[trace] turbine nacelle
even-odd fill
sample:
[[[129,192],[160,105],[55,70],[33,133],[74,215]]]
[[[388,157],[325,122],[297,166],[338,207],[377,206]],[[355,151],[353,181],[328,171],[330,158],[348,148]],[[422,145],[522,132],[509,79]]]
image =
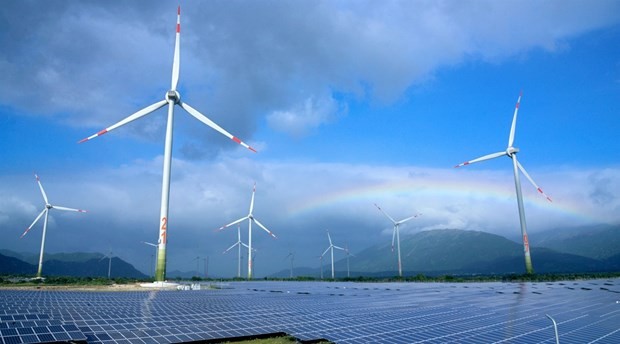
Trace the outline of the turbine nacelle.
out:
[[[177,104],[179,103],[180,99],[180,94],[175,90],[171,90],[166,93],[165,98],[168,103]]]

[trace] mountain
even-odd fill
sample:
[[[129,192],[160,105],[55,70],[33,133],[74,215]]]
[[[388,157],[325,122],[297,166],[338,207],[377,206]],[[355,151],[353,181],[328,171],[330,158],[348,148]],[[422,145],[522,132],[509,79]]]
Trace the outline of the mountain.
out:
[[[96,277],[107,277],[109,264],[110,262],[107,258],[103,259],[104,255],[99,253],[61,253],[57,254],[45,255],[53,259],[44,259],[43,274],[50,276]],[[0,274],[15,274],[34,275],[37,269],[38,259],[35,264],[31,264],[15,257],[23,257],[27,258],[32,255],[3,250],[0,256]],[[136,269],[130,264],[117,257],[113,257],[111,261],[111,277],[146,278],[148,277]]]
[[[27,274],[31,275],[36,273],[36,266],[25,262],[12,256],[8,256],[0,254],[0,274],[6,275],[13,274],[11,275]]]
[[[401,252],[404,274],[408,276],[420,274],[431,275],[454,274],[497,274],[524,273],[523,246],[504,237],[486,232],[444,229],[424,231],[401,238]],[[603,259],[597,259],[568,252],[559,252],[550,248],[531,246],[531,252],[534,268],[537,273],[559,273],[620,271],[620,253]],[[350,276],[397,276],[397,254],[391,251],[391,243],[387,242],[364,249],[350,258]],[[346,258],[335,261],[336,277],[345,277],[347,272]],[[575,235],[571,240],[582,241],[585,246],[599,240],[596,235]],[[330,272],[329,262],[324,260],[324,276],[328,276]],[[288,269],[273,275],[273,277],[288,277]],[[315,269],[311,273],[306,272],[306,276],[320,276],[320,269]],[[620,244],[615,249],[620,252]],[[297,276],[303,275],[296,271]]]
[[[495,273],[478,267],[496,260],[522,256],[522,250],[521,246],[501,236],[478,231],[472,231],[443,229],[424,231],[408,236],[403,236],[401,243],[401,256],[404,270],[415,273],[450,272],[475,273]],[[350,259],[350,268],[354,271],[378,272],[383,271],[397,271],[397,253],[391,251],[391,243],[387,242],[384,244],[376,245],[356,254],[356,259]],[[339,260],[336,265],[338,270],[346,270],[346,260]]]
[[[46,253],[44,256],[44,262],[50,260],[55,260],[65,262],[85,262],[92,259],[100,259],[104,256],[100,253],[86,252],[75,252],[73,253]],[[6,256],[16,258],[27,263],[31,264],[38,265],[39,258],[39,254],[29,253],[20,253],[9,250],[3,249],[0,250],[0,254]]]
[[[530,236],[530,243],[535,246],[544,247],[560,252],[569,253],[600,260],[604,260],[614,256],[620,254],[620,225],[599,225],[592,226],[569,228],[564,228],[541,232]]]

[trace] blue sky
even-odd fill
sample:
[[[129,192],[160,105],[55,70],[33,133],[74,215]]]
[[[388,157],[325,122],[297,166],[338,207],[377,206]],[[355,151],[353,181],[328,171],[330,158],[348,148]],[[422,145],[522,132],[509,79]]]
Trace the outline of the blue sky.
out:
[[[287,268],[288,245],[297,252],[296,265],[319,266],[315,257],[328,245],[324,230],[329,228],[336,244],[346,242],[354,253],[380,241],[391,241],[391,228],[372,203],[378,203],[396,219],[421,211],[424,215],[402,227],[403,235],[433,228],[479,229],[516,238],[519,232],[511,168],[508,159],[499,159],[454,170],[455,163],[505,149],[516,98],[523,91],[515,142],[522,165],[555,201],[549,204],[523,179],[529,229],[534,243],[536,231],[583,225],[620,222],[620,175],[617,134],[620,130],[620,5],[614,1],[570,1],[348,2],[183,2],[182,11],[180,92],[182,99],[260,151],[256,155],[241,148],[177,108],[175,114],[168,270],[194,270],[193,257],[210,255],[212,273],[230,276],[236,272],[234,255],[222,257],[221,252],[236,241],[236,231],[214,233],[215,228],[247,214],[253,182],[257,183],[255,216],[279,236],[278,241],[256,232],[254,245],[259,248],[256,271],[259,275]],[[170,81],[177,6],[166,2],[128,4],[120,1],[47,4],[26,1],[3,6],[0,61],[4,75],[0,93],[0,225],[4,238],[0,248],[36,252],[40,241],[40,224],[20,241],[18,236],[44,206],[32,173],[37,171],[53,204],[88,209],[89,214],[52,213],[46,251],[53,252],[110,250],[148,273],[150,249],[138,243],[157,240],[165,109],[89,142],[76,142],[163,98]]]

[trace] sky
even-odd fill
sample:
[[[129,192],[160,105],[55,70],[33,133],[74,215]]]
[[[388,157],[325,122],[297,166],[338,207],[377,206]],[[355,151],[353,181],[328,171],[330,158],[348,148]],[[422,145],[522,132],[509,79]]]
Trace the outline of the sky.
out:
[[[520,232],[511,162],[506,157],[454,169],[455,164],[506,148],[516,100],[523,91],[515,138],[520,163],[554,201],[549,203],[522,177],[529,238],[534,243],[537,232],[620,222],[620,49],[620,1],[597,1],[229,1],[181,1],[180,98],[259,151],[246,150],[176,107],[168,237],[168,270],[196,270],[195,257],[209,257],[209,275],[229,277],[236,275],[236,253],[221,254],[237,240],[235,227],[217,233],[218,227],[247,215],[253,186],[256,182],[254,216],[278,236],[274,239],[255,227],[252,245],[257,248],[254,267],[257,278],[289,267],[288,252],[295,252],[295,265],[318,268],[320,255],[329,244],[325,232],[328,228],[336,245],[348,246],[353,254],[375,244],[391,242],[392,225],[372,204],[378,204],[396,220],[422,213],[401,227],[401,236],[432,229],[480,230],[516,239]],[[177,5],[169,1],[133,2],[115,1],[16,1],[3,4],[0,13],[0,71],[0,229],[0,249],[38,253],[42,221],[20,240],[19,236],[45,206],[33,175],[38,173],[52,205],[86,209],[87,213],[51,211],[45,252],[109,252],[149,274],[153,249],[140,241],[157,242],[166,109],[162,109],[86,143],[76,142],[163,98],[170,85]],[[247,242],[247,223],[242,223],[242,241]]]

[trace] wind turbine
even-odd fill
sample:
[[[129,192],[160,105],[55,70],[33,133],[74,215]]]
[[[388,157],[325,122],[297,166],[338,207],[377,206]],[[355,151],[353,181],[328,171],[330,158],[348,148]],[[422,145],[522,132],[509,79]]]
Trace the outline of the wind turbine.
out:
[[[36,173],[35,176],[45,203],[44,209],[41,212],[35,219],[32,223],[24,232],[20,237],[20,239],[24,237],[29,231],[38,221],[42,217],[44,213],[45,215],[43,226],[42,238],[40,252],[39,263],[37,273],[37,278],[42,278],[42,270],[44,250],[46,235],[47,224],[48,222],[49,210],[54,209],[68,211],[83,212],[81,213],[87,212],[86,210],[76,209],[58,206],[51,205],[43,188],[39,178]]]
[[[240,227],[238,225],[238,241],[223,252],[222,254],[224,254],[236,246],[238,247],[238,270],[237,277],[240,278],[241,276],[241,245],[247,248],[250,247],[241,241],[240,231]]]
[[[162,283],[165,281],[166,265],[166,252],[168,221],[171,163],[173,132],[174,106],[178,105],[185,110],[192,116],[220,133],[236,142],[244,147],[256,153],[256,150],[245,143],[225,130],[201,113],[186,103],[182,102],[177,87],[179,79],[180,65],[180,7],[179,5],[177,16],[176,32],[174,53],[172,69],[172,77],[170,90],[166,92],[164,99],[146,107],[138,111],[118,122],[78,142],[86,142],[151,113],[161,108],[167,104],[168,110],[163,165],[162,184],[162,191],[159,224],[159,243],[155,281]]]
[[[403,276],[402,271],[401,250],[400,247],[399,226],[404,223],[422,214],[417,214],[401,220],[400,221],[396,221],[376,204],[374,205],[392,222],[394,226],[392,242],[392,252],[394,249],[394,242],[396,237],[397,246],[398,264],[399,276],[401,277]]]
[[[108,279],[110,279],[111,275],[111,265],[112,255],[112,251],[110,250],[108,254],[104,255],[99,261],[101,262],[103,259],[108,258],[109,262],[108,267]]]
[[[155,248],[155,255],[157,255],[158,251],[158,244],[156,244],[148,242],[142,241],[142,243],[153,247]],[[151,277],[153,274],[153,261],[151,261]],[[153,255],[150,256],[153,257]]]
[[[519,151],[519,149],[513,146],[515,135],[516,121],[522,95],[522,91],[518,98],[515,108],[510,132],[508,142],[508,146],[505,151],[490,154],[456,165],[455,168],[468,165],[474,163],[499,157],[504,155],[512,159],[515,185],[520,223],[523,242],[526,273],[530,274],[534,273],[531,260],[528,235],[527,234],[525,214],[520,180],[518,171],[520,170],[523,174],[537,190],[542,195],[549,201],[552,201],[534,181],[523,167],[518,161],[516,155]]]
[[[345,250],[347,262],[347,277],[350,277],[350,271],[349,258],[350,256],[355,257],[355,255],[351,254],[348,248],[348,245],[345,245]]]
[[[290,273],[289,278],[293,279],[293,265],[295,254],[290,250],[290,246],[289,248],[289,254],[283,259],[286,259],[290,257]]]
[[[329,232],[327,229],[327,233],[330,245],[328,247],[323,253],[321,256],[321,259],[330,249],[331,251],[331,276],[333,280],[335,278],[334,265],[334,249],[345,250],[345,249],[338,246],[333,245]]]
[[[228,224],[219,228],[218,231],[221,231],[228,227],[239,223],[247,219],[249,227],[248,228],[248,279],[252,279],[252,242],[252,223],[255,223],[261,228],[274,238],[278,238],[253,216],[254,196],[255,198],[256,183],[254,183],[249,211],[248,215],[243,217]]]
[[[199,277],[200,273],[199,271],[199,267],[200,257],[198,256],[192,260],[192,262],[195,261],[196,263],[196,277]]]

